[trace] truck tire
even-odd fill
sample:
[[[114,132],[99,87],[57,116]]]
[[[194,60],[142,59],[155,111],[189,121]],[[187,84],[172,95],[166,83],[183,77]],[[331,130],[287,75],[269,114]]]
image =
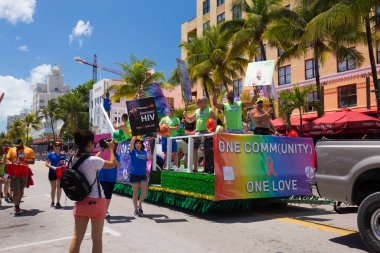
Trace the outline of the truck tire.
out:
[[[357,221],[360,234],[361,237],[366,246],[369,248],[370,252],[380,252],[380,192],[370,194],[367,198],[366,197],[359,207]]]

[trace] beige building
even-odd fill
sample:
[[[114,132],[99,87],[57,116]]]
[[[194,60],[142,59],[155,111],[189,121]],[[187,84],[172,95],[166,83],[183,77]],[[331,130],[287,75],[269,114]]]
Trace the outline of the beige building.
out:
[[[366,78],[371,73],[367,47],[363,45],[356,45],[356,49],[364,55],[365,59],[363,63],[360,67],[355,64],[348,61],[339,62],[335,56],[331,55],[328,56],[325,63],[321,67],[321,81],[324,86],[325,112],[330,112],[338,110],[339,108],[348,107],[356,111],[360,111],[369,114],[377,113],[375,96],[373,84],[371,78],[370,85],[366,85]],[[202,36],[204,30],[225,20],[229,20],[237,18],[244,17],[244,14],[239,6],[233,6],[233,0],[197,0],[197,9],[196,18],[187,22],[182,25],[181,41],[187,41],[196,36]],[[289,61],[276,68],[273,78],[276,86],[277,91],[291,89],[295,83],[299,83],[300,85],[315,84],[315,76],[313,68],[313,55],[311,49],[301,58]],[[266,47],[267,60],[277,60],[279,56],[280,52],[275,48]],[[236,96],[242,89],[242,79],[234,80]],[[198,97],[203,96],[203,91],[199,84],[193,91],[193,96]],[[375,51],[377,63],[380,63],[380,42],[375,44]],[[314,109],[310,106],[307,118],[311,119],[317,117]],[[292,8],[292,0],[285,0],[283,4],[288,8]],[[309,94],[309,99],[312,100],[316,98],[316,93]],[[182,50],[182,59],[186,59],[187,56],[185,50]],[[259,61],[261,57],[257,57],[251,61]],[[380,71],[380,64],[376,69]]]

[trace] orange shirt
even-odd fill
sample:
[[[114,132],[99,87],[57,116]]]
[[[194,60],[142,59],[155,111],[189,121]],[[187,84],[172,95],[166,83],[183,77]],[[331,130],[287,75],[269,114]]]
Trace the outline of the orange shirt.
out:
[[[29,148],[25,147],[21,150],[17,150],[17,148],[15,147],[8,150],[7,159],[13,163],[18,162],[18,157],[21,156],[19,155],[24,156],[24,160],[31,159],[35,159],[35,156],[33,150]],[[28,164],[24,162],[19,162],[22,164],[28,166]]]

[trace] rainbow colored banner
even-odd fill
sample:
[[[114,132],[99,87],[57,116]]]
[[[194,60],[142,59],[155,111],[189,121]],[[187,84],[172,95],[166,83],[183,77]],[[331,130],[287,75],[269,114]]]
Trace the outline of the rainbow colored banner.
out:
[[[298,195],[311,195],[310,183],[314,181],[314,170],[313,166],[314,156],[314,147],[313,140],[308,138],[296,138],[269,136],[239,135],[223,134],[215,134],[214,139],[215,181],[215,200],[222,200],[244,199],[263,198],[268,198]]]

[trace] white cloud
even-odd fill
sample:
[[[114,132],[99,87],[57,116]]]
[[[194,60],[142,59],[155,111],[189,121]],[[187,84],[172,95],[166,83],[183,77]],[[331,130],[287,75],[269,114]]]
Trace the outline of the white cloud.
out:
[[[6,129],[7,116],[19,114],[22,109],[27,108],[31,108],[33,91],[33,85],[39,82],[45,82],[47,77],[51,72],[51,65],[47,64],[43,64],[34,68],[30,72],[30,77],[26,79],[18,79],[12,76],[0,76],[0,85],[1,89],[5,94],[4,98],[0,106],[0,131],[5,131]],[[24,102],[26,99],[26,105]]]
[[[52,72],[52,66],[49,64],[43,64],[36,67],[30,71],[30,78],[27,80],[33,85],[35,85],[37,83],[45,83],[48,75],[50,75]]]
[[[34,22],[33,21],[33,17],[35,10],[36,4],[36,0],[0,0],[0,19],[4,19],[13,24],[15,24],[19,22],[28,23]]]
[[[79,20],[76,25],[73,29],[71,34],[69,36],[69,41],[70,45],[74,40],[78,39],[79,45],[81,48],[83,44],[83,38],[86,37],[91,37],[94,28],[91,26],[90,21],[84,22],[86,21],[80,20]]]
[[[19,47],[18,48],[19,51],[28,52],[29,51],[29,47],[27,45],[23,45]]]

